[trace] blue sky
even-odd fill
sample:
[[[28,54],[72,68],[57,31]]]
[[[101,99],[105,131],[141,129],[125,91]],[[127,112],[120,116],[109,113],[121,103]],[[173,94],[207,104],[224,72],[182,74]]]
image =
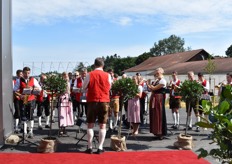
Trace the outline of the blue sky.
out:
[[[12,0],[12,35],[13,67],[13,73],[24,66],[30,66],[33,70],[32,74],[38,74],[42,71],[44,72],[52,70],[63,71],[71,71],[80,61],[86,65],[93,64],[94,59],[98,57],[116,54],[122,57],[132,56],[133,57],[149,51],[155,43],[173,34],[185,39],[185,47],[190,47],[193,49],[204,49],[211,54],[223,56],[228,47],[232,44],[232,0],[197,0],[193,1],[187,0],[142,0],[138,1],[132,0]]]

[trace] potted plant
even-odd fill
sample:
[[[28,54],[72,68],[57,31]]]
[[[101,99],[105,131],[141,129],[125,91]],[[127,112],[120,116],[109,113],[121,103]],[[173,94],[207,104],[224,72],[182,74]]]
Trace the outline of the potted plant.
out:
[[[181,149],[192,149],[192,137],[191,135],[187,135],[187,124],[189,119],[190,109],[190,104],[193,103],[197,103],[196,106],[198,109],[199,105],[199,101],[202,94],[204,90],[202,85],[197,82],[198,81],[192,80],[194,81],[186,80],[182,83],[181,83],[179,91],[180,95],[181,96],[183,101],[188,102],[187,111],[187,116],[186,123],[185,134],[180,134],[178,137],[178,141],[174,143],[174,147],[175,146]]]
[[[209,101],[205,100],[202,102],[203,112],[207,115],[209,115],[209,120],[205,119],[201,122],[197,123],[198,126],[205,128],[210,128],[213,130],[211,136],[210,134],[210,139],[213,141],[209,144],[217,143],[218,147],[210,150],[210,151],[205,150],[204,148],[201,148],[197,151],[200,152],[200,153],[198,157],[201,158],[201,157],[212,156],[218,159],[224,163],[232,163],[232,86],[230,85],[226,85],[228,86],[224,86],[220,98],[219,103],[217,106],[213,106],[213,103]]]
[[[118,94],[120,97],[120,102],[119,100],[120,106],[122,109],[123,107],[124,102],[131,98],[133,98],[139,91],[138,92],[138,87],[132,79],[128,78],[123,78],[114,82],[111,88],[111,91],[114,93]],[[117,151],[122,151],[126,150],[126,147],[125,136],[123,136],[121,135],[122,121],[122,114],[120,111],[120,120],[119,124],[118,135],[112,135],[111,138],[111,148]]]
[[[38,146],[37,151],[40,152],[46,153],[50,152],[54,152],[56,148],[57,140],[56,138],[51,136],[52,126],[53,111],[54,109],[55,104],[54,103],[57,97],[59,97],[59,95],[65,92],[67,83],[65,79],[63,79],[61,75],[57,73],[56,74],[50,73],[48,75],[47,73],[47,78],[44,82],[43,86],[43,90],[45,90],[50,94],[51,98],[50,103],[51,101],[51,106],[50,123],[50,127],[48,137],[41,139],[40,145]]]

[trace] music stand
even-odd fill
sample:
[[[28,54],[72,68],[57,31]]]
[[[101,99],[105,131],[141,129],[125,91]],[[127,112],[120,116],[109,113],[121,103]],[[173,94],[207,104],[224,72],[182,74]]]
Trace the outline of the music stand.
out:
[[[25,117],[26,117],[25,112],[27,110],[29,110],[29,114],[30,118],[29,120],[31,120],[31,113],[35,106],[34,107],[35,100],[31,100],[33,101],[27,102],[27,104],[23,104],[22,109],[22,110],[24,113],[23,117]],[[25,144],[26,141],[28,144],[33,144],[37,146],[38,146],[38,145],[30,141],[25,138],[25,133],[24,133],[25,131],[24,124],[27,120],[28,119],[24,118],[24,120],[21,119],[23,124],[23,132],[22,139],[17,143],[17,147],[19,144]],[[24,87],[23,94],[24,94],[29,96],[31,93],[32,92],[31,89],[25,88]]]
[[[23,123],[23,131],[22,138],[17,144],[18,147],[20,144],[26,144],[25,142],[29,143],[28,144],[32,144],[38,146],[37,144],[30,141],[25,138],[24,127],[24,122],[26,121],[22,121]]]
[[[76,144],[76,145],[80,144],[78,143],[82,141],[88,142],[89,141],[83,138],[87,135],[87,131],[86,129],[85,133],[81,127],[82,123],[84,123],[84,120],[80,118],[78,118],[76,122],[76,124],[79,128],[76,132],[76,139],[78,139],[77,143]],[[95,146],[96,149],[97,145],[96,147],[96,141],[99,142],[97,134],[96,136],[94,132],[93,141],[93,142]],[[79,138],[77,137],[78,133],[80,133],[82,130],[83,135]]]

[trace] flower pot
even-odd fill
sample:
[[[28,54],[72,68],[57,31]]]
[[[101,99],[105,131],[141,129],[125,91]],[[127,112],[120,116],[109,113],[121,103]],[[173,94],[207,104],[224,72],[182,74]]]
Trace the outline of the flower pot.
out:
[[[126,144],[126,140],[125,136],[123,136],[120,138],[119,139],[118,135],[112,135],[111,138],[111,142],[110,147],[115,151],[125,151],[127,149]]]
[[[191,150],[193,148],[193,144],[192,140],[193,140],[191,135],[179,134],[178,139],[179,140],[174,143],[174,146],[181,150]]]
[[[42,153],[52,153],[56,151],[57,145],[57,139],[53,137],[47,137],[42,139],[41,138],[40,144],[37,148],[37,152]]]

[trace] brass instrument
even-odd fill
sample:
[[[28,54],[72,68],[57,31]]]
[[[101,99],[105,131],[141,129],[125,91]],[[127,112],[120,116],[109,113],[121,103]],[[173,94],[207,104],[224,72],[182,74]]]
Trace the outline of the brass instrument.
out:
[[[216,90],[217,89],[221,89],[220,88],[225,86],[227,84],[223,83],[226,81],[224,80],[217,85],[215,85]]]
[[[26,105],[28,104],[28,100],[29,96],[28,94],[25,94],[23,98],[23,104]],[[30,88],[29,85],[29,79],[26,84],[26,88]]]

